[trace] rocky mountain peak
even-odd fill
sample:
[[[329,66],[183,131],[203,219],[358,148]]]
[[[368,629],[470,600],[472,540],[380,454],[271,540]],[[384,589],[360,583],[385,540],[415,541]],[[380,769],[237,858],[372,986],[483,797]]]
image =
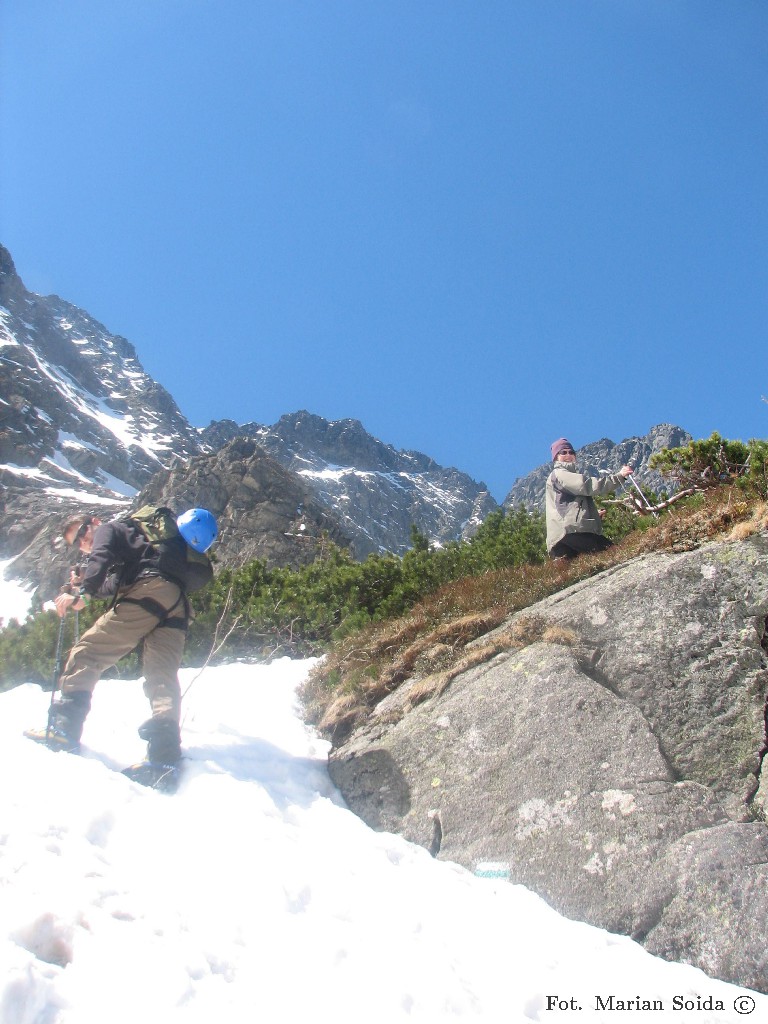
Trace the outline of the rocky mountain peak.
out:
[[[4,486],[38,487],[55,491],[87,490],[101,496],[130,495],[176,455],[187,456],[198,449],[197,437],[169,394],[145,372],[131,343],[112,333],[85,312],[55,295],[44,297],[28,292],[17,274],[8,250],[0,249],[0,470]]]
[[[312,452],[320,462],[354,466],[360,471],[373,472],[429,471],[439,468],[434,461],[421,453],[400,451],[378,440],[367,432],[359,420],[349,418],[336,421],[329,421],[303,410],[295,413],[284,415],[272,429],[272,435],[288,449],[292,449],[295,458],[302,459],[302,452]]]
[[[390,551],[402,554],[411,546],[411,525],[438,544],[469,537],[485,516],[498,506],[485,486],[453,467],[443,467],[421,452],[397,450],[375,438],[355,418],[330,421],[304,410],[282,416],[272,427],[254,423],[238,426],[231,421],[217,421],[201,432],[201,441],[212,448],[237,436],[251,437],[282,466],[299,475],[322,505],[339,520],[356,556],[363,557],[372,552]]]

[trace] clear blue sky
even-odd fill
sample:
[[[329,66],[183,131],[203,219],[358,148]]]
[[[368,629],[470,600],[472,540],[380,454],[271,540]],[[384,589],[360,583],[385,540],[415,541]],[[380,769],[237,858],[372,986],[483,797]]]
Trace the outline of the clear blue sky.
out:
[[[0,234],[31,291],[60,294],[133,342],[146,369],[167,387],[194,425],[221,418],[268,423],[302,407],[330,419],[352,417],[394,447],[418,449],[485,482],[500,500],[516,478],[548,458],[549,441],[564,433],[579,445],[607,436],[617,441],[669,420],[699,436],[768,437],[766,330],[768,323],[768,3],[761,0],[363,0],[4,0],[0,14]]]

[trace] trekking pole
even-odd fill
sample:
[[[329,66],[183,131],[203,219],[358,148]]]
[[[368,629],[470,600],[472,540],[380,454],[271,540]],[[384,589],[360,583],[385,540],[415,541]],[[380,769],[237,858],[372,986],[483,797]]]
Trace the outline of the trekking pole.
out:
[[[51,694],[49,706],[48,723],[46,729],[46,740],[48,740],[50,733],[51,712],[54,702],[55,694],[58,688],[58,684],[62,669],[62,660],[65,618],[61,615],[59,624],[57,641],[55,655],[55,660],[51,690]]]
[[[74,612],[74,629],[73,646],[76,646],[79,641],[80,636],[79,617],[79,611],[77,608]],[[78,584],[81,578],[83,565],[81,561],[77,566],[70,584],[70,589]]]
[[[655,518],[658,518],[658,514],[648,500],[635,480],[634,475],[630,473],[627,478],[637,491],[641,497],[643,505],[648,509]]]
[[[49,706],[48,724],[46,728],[46,739],[48,739],[50,731],[51,710],[53,706],[56,693],[59,687],[59,681],[63,667],[63,645],[66,620],[66,616],[60,616],[57,640],[55,654],[55,660],[51,690],[51,696]],[[79,640],[79,611],[75,611],[74,622],[74,642],[73,647]],[[64,589],[70,589],[72,585],[71,581]]]

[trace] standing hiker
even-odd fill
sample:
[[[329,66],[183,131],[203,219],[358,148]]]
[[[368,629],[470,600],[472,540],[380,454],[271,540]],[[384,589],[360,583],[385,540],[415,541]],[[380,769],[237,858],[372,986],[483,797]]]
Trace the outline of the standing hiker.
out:
[[[600,551],[612,546],[612,542],[603,535],[601,515],[592,496],[611,493],[633,473],[631,467],[624,465],[617,473],[604,476],[593,475],[577,470],[575,449],[566,438],[559,438],[551,446],[554,467],[546,482],[546,508],[547,548],[551,559],[572,559],[583,553]]]
[[[88,556],[79,578],[80,587],[76,593],[61,593],[55,600],[57,613],[63,618],[69,610],[82,610],[92,598],[115,597],[110,608],[87,630],[73,648],[60,679],[61,697],[50,706],[48,728],[26,732],[27,736],[55,750],[77,751],[93,692],[102,674],[143,641],[144,691],[150,703],[152,716],[139,727],[139,736],[148,742],[147,759],[152,765],[176,766],[180,759],[180,688],[178,677],[191,612],[186,594],[191,574],[187,567],[187,544],[207,562],[203,554],[218,536],[215,518],[207,510],[193,509],[179,517],[175,543],[150,542],[138,519],[103,522],[93,516],[79,516],[67,521],[62,531],[65,540]]]

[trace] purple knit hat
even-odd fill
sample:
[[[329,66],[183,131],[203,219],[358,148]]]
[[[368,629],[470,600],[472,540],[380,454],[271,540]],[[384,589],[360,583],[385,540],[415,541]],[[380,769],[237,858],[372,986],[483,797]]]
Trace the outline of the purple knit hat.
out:
[[[553,442],[551,446],[552,459],[555,460],[564,450],[569,449],[575,451],[574,446],[565,438],[560,438]]]

